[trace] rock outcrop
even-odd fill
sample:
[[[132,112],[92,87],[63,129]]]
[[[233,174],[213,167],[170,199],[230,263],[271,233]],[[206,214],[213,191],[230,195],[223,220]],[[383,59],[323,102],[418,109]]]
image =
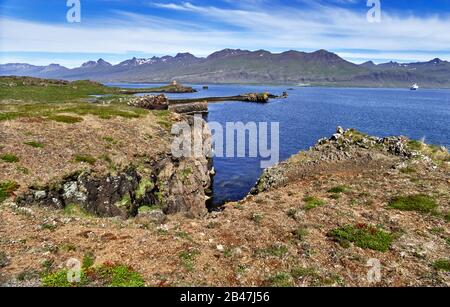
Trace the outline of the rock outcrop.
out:
[[[129,106],[137,107],[146,109],[151,110],[167,110],[169,107],[169,101],[167,97],[163,94],[162,94],[154,96],[155,95],[147,95],[145,96],[132,98],[128,103]]]
[[[270,98],[270,94],[268,93],[250,93],[248,94],[242,95],[244,101],[259,103],[266,103],[268,102]]]
[[[91,214],[102,217],[110,217],[119,216],[126,218],[136,216],[140,207],[147,206],[158,208],[165,214],[183,213],[189,217],[199,217],[207,213],[206,201],[208,197],[207,192],[211,186],[212,164],[208,154],[211,150],[211,134],[204,119],[197,118],[201,123],[201,129],[192,129],[192,138],[201,138],[204,142],[203,155],[199,156],[176,158],[169,152],[139,165],[132,165],[113,174],[98,174],[87,170],[66,176],[63,180],[44,187],[31,187],[28,192],[18,197],[16,201],[19,206],[40,205],[63,209],[72,204],[78,205]],[[187,116],[179,118],[194,127],[194,117]]]
[[[310,166],[317,166],[317,164],[331,163],[345,161],[365,160],[370,161],[377,159],[378,157],[391,155],[406,160],[410,160],[414,159],[423,161],[431,171],[437,168],[430,155],[439,156],[439,158],[448,157],[448,150],[445,148],[439,148],[424,144],[418,141],[413,141],[404,136],[396,137],[389,137],[381,138],[367,135],[353,129],[344,130],[342,127],[338,127],[336,133],[329,138],[323,138],[310,150],[294,156],[289,161],[284,161],[273,167],[265,170],[253,189],[250,193],[255,195],[267,190],[285,185],[291,180],[298,176],[303,176],[302,170],[306,174]],[[302,168],[292,166],[297,163],[302,163]]]

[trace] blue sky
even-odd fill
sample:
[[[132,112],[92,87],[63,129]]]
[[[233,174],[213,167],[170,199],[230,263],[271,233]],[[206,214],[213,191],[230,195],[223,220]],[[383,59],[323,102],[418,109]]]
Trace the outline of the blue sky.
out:
[[[102,58],[114,64],[132,57],[146,57],[165,55],[174,55],[179,52],[190,52],[198,56],[204,56],[224,48],[237,48],[253,50],[264,49],[274,52],[280,52],[292,49],[303,51],[322,49],[330,50],[351,61],[359,63],[368,60],[379,62],[392,60],[402,62],[429,60],[436,57],[450,60],[450,0],[381,0],[382,18],[380,23],[369,23],[366,16],[368,11],[367,0],[287,0],[215,0],[211,1],[199,0],[182,1],[172,0],[81,0],[81,23],[68,23],[66,19],[68,8],[65,0],[0,0],[0,63],[25,62],[41,65],[57,63],[70,67],[75,67],[88,60]]]

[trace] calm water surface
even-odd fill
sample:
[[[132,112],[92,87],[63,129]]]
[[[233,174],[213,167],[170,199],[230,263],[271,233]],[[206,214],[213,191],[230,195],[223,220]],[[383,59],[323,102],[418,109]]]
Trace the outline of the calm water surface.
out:
[[[284,160],[297,153],[314,145],[319,138],[331,136],[338,125],[348,128],[355,128],[368,134],[378,136],[404,135],[414,139],[424,139],[429,143],[450,147],[450,90],[422,90],[415,92],[408,89],[353,89],[331,88],[307,88],[295,87],[289,94],[289,99],[273,100],[268,104],[256,104],[236,102],[229,102],[210,104],[208,120],[218,122],[224,125],[228,122],[280,122],[280,159]],[[214,181],[214,200],[216,204],[231,200],[238,200],[244,197],[254,185],[263,171],[260,166],[260,158],[214,158],[214,165],[217,172]],[[210,85],[209,90],[202,90],[202,85],[192,85],[200,92],[189,94],[168,94],[172,98],[194,98],[212,96],[229,96],[252,92],[268,91],[277,95],[287,90],[289,86]],[[149,84],[110,84],[125,87],[145,87]]]

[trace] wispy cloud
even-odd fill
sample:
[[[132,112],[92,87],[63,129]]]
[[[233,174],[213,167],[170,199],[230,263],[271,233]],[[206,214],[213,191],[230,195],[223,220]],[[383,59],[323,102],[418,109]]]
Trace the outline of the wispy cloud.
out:
[[[248,0],[227,8],[208,5],[197,5],[190,2],[171,2],[159,3],[149,2],[147,5],[159,12],[164,11],[169,14],[138,14],[125,11],[113,11],[111,17],[77,24],[54,24],[9,18],[0,18],[0,48],[1,52],[48,52],[129,54],[134,52],[148,54],[171,54],[187,51],[202,56],[226,47],[278,51],[289,49],[312,50],[325,48],[334,51],[349,59],[367,60],[376,51],[376,59],[391,59],[409,61],[422,60],[433,57],[429,53],[435,53],[450,60],[450,16],[436,16],[418,17],[410,14],[396,15],[384,11],[382,22],[373,24],[367,22],[365,5],[358,11],[339,6],[306,0],[306,6],[300,8],[277,5],[271,6],[270,1],[258,0]],[[182,12],[184,18],[177,18],[176,12]]]

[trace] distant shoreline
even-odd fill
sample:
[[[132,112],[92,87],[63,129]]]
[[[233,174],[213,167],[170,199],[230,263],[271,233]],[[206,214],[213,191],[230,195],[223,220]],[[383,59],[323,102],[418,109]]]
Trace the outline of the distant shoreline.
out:
[[[283,87],[299,89],[304,88],[317,88],[356,89],[405,89],[409,90],[409,86],[402,87],[396,86],[390,87],[382,86],[378,87],[370,86],[351,86],[329,85],[316,85],[300,86],[295,84],[265,83],[212,83],[214,82],[207,83],[187,82],[182,84],[187,86],[198,87],[202,87],[205,85],[212,86],[210,85],[219,86],[262,86]],[[130,85],[148,85],[155,86],[165,84],[169,82],[99,82],[105,86]],[[419,90],[450,90],[450,87],[431,87],[423,86]]]

